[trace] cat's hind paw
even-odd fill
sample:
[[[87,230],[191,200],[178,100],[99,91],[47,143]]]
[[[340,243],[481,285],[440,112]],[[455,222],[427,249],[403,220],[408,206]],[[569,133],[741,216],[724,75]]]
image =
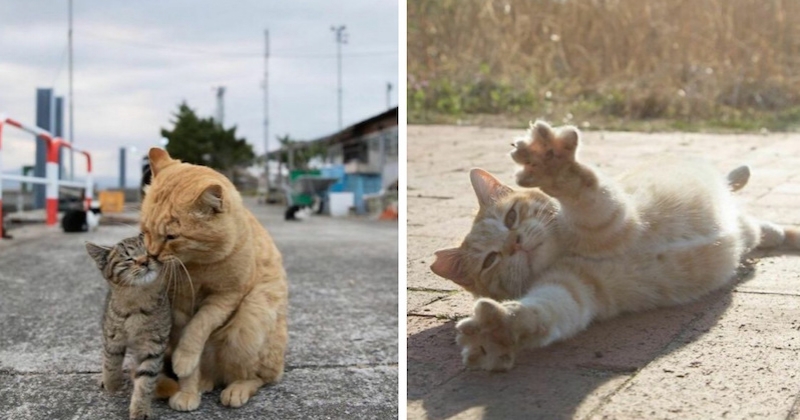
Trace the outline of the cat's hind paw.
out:
[[[518,341],[513,330],[512,315],[508,308],[491,299],[479,299],[475,304],[473,316],[462,320],[456,325],[457,331],[456,341],[462,348],[462,359],[465,366],[472,369],[480,369],[492,371],[508,371],[514,364],[518,345]]]

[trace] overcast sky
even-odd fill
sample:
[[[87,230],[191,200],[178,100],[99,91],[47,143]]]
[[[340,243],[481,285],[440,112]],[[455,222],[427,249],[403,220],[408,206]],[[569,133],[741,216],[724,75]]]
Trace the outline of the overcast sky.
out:
[[[248,140],[259,154],[264,150],[263,112],[264,30],[270,30],[269,93],[269,129],[272,148],[276,147],[275,135],[290,134],[293,138],[310,140],[338,130],[336,46],[332,25],[347,25],[348,43],[343,46],[343,122],[345,127],[386,110],[386,84],[392,82],[391,105],[397,106],[398,56],[398,0],[215,1],[203,0],[137,1],[133,2],[73,0],[75,144],[94,153],[95,173],[104,178],[117,176],[119,146],[136,146],[141,154],[158,142],[160,129],[171,127],[170,120],[179,103],[184,100],[202,116],[213,115],[217,106],[213,86],[226,86],[224,125],[238,127],[237,133]],[[0,4],[0,112],[25,122],[35,123],[35,88],[51,87],[67,101],[68,85],[67,44],[68,16],[67,1],[3,0]],[[3,169],[9,171],[34,162],[34,142],[16,129],[3,129]],[[76,173],[82,173],[83,163],[76,156]],[[68,132],[69,117],[65,114],[65,137]],[[137,179],[132,168],[127,178]]]

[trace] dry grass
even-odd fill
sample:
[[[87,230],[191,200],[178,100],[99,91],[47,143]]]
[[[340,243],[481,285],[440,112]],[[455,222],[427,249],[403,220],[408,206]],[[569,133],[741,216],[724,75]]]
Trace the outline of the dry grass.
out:
[[[436,115],[507,114],[570,120],[598,118],[630,120],[666,119],[685,125],[701,121],[744,129],[763,127],[788,128],[800,114],[800,1],[792,0],[459,0],[408,0],[408,93],[410,118],[418,122],[430,120]]]

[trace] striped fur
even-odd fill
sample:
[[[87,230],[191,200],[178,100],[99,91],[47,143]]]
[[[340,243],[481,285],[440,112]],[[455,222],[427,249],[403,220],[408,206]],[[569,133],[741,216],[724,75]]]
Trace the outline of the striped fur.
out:
[[[516,142],[511,158],[523,167],[517,174],[517,185],[531,189],[515,192],[484,171],[472,170],[471,178],[481,206],[472,229],[459,248],[437,251],[437,259],[430,268],[437,274],[454,281],[478,297],[472,316],[458,323],[458,340],[466,366],[501,371],[512,367],[519,348],[538,347],[573,336],[588,327],[591,322],[624,313],[689,302],[729,283],[743,257],[754,248],[785,247],[799,249],[798,231],[748,217],[739,211],[730,192],[742,188],[749,180],[749,168],[740,166],[723,179],[707,162],[664,159],[632,170],[615,181],[578,161],[579,133],[573,126],[554,130],[541,120],[532,126],[527,138]],[[514,212],[521,219],[512,224],[505,222]],[[546,207],[548,211],[530,211],[530,207]]]
[[[123,387],[122,365],[126,350],[132,353],[135,365],[130,371],[134,386],[129,412],[131,419],[141,419],[152,418],[151,403],[158,378],[161,374],[172,322],[169,300],[166,293],[166,286],[158,275],[161,268],[160,263],[148,257],[140,236],[123,240],[111,248],[102,247],[91,243],[86,244],[87,251],[94,260],[109,284],[102,325],[103,337],[103,358],[102,381],[104,389],[114,393]]]

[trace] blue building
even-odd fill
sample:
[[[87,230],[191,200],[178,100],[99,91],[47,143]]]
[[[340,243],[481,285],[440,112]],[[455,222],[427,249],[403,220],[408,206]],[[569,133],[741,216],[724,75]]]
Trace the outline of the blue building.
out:
[[[369,197],[390,194],[392,189],[396,190],[398,179],[398,107],[391,109],[350,126],[337,133],[310,141],[307,145],[316,143],[324,145],[327,153],[324,159],[325,164],[321,171],[323,176],[338,177],[339,181],[330,187],[329,192],[352,192],[354,197],[354,207],[357,214],[367,213],[367,201]]]

